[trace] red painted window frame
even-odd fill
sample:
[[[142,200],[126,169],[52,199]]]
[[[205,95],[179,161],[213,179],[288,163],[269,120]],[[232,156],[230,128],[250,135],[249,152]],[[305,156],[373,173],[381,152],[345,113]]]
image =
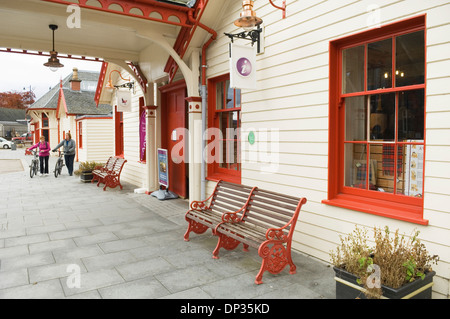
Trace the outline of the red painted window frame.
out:
[[[79,121],[78,124],[78,141],[79,149],[82,149],[83,147],[83,137],[82,139],[83,135],[82,126],[82,121]]]
[[[218,112],[225,112],[222,110],[216,110],[216,87],[218,83],[224,84],[223,83],[230,79],[230,74],[225,74],[208,80],[208,128],[220,128]],[[230,182],[240,184],[241,182],[241,170],[234,170],[221,167],[217,162],[207,161],[210,163],[207,165],[208,169],[207,179],[214,180],[219,180],[219,179]],[[241,107],[235,108],[226,109],[226,111],[241,111]],[[241,123],[239,118],[239,128]],[[242,98],[241,100],[241,106],[242,104]],[[240,153],[240,147],[238,151]],[[208,143],[212,141],[207,141]]]
[[[117,157],[124,157],[124,129],[123,112],[118,112],[118,108],[116,104],[115,109],[115,152]]]
[[[397,194],[390,194],[361,189],[356,189],[344,186],[344,163],[343,159],[344,149],[345,121],[343,107],[343,98],[354,94],[342,94],[342,49],[374,42],[417,31],[424,30],[426,47],[426,14],[415,17],[403,20],[343,38],[331,41],[329,46],[330,58],[329,64],[330,68],[329,73],[329,149],[328,182],[328,199],[321,201],[326,204],[339,207],[423,225],[428,225],[428,220],[423,219],[423,198],[415,198]],[[424,89],[424,106],[426,115],[426,77],[424,84],[411,86],[407,89]],[[369,91],[377,94],[402,91],[398,88],[367,91],[365,87],[364,96]],[[424,124],[424,150],[426,147],[426,129]],[[425,76],[427,67],[425,62]],[[425,61],[426,63],[426,49],[425,51]]]

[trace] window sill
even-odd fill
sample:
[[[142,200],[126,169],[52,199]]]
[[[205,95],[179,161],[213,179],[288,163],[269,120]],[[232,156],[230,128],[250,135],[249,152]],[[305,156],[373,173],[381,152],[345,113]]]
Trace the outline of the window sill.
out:
[[[217,174],[208,175],[206,178],[206,180],[211,181],[216,181],[221,180],[232,183],[239,184],[241,183],[241,177],[239,176],[228,175],[224,174],[220,174],[216,173]]]
[[[336,198],[322,201],[325,204],[337,207],[344,208],[380,216],[404,221],[422,225],[428,225],[428,220],[423,219],[423,208],[418,206],[389,202],[381,200],[364,198],[359,196],[343,194],[339,194]]]

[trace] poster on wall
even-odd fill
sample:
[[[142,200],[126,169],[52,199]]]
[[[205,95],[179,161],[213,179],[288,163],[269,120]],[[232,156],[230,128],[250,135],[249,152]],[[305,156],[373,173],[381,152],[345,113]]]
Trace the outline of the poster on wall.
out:
[[[419,145],[414,144],[412,145],[406,145],[406,157],[405,164],[406,168],[405,185],[406,183],[405,191],[405,195],[418,197],[422,197],[423,191],[423,175],[424,153],[424,145]],[[414,140],[408,140],[408,142],[423,142],[422,140],[418,141]]]
[[[230,43],[230,87],[238,89],[256,89],[256,55],[257,51],[256,46],[247,46],[239,45],[235,43]]]
[[[131,112],[131,91],[127,90],[122,90],[124,91],[118,90],[116,94],[117,98],[117,111],[120,112]]]
[[[168,169],[168,153],[167,149],[159,149],[157,150],[158,158],[158,164],[159,180],[159,184],[167,188],[168,188],[169,184]]]
[[[157,149],[158,173],[158,177],[160,188],[159,190],[151,193],[151,196],[158,198],[160,200],[174,199],[178,198],[178,195],[168,190],[169,186],[168,161],[169,160],[168,155],[168,149]]]
[[[146,114],[145,109],[142,113],[141,111],[139,127],[140,137],[140,161],[142,161],[146,160]]]

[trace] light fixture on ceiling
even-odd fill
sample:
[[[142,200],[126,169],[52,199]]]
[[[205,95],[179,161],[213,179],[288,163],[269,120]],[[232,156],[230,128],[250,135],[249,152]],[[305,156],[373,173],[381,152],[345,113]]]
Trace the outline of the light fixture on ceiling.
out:
[[[44,64],[44,66],[49,67],[51,71],[55,72],[56,71],[60,68],[64,67],[64,65],[60,63],[58,57],[57,59],[58,52],[55,51],[54,38],[54,33],[58,28],[58,26],[53,24],[50,24],[49,27],[52,31],[53,37],[52,44],[53,42],[53,48],[51,52],[50,50],[50,57],[47,63]]]
[[[113,90],[115,88],[123,88],[134,89],[134,81],[131,81],[130,77],[129,79],[127,79],[123,78],[121,74],[118,70],[112,70],[109,75],[108,83],[106,84],[105,88],[109,90]],[[127,81],[129,82],[119,85],[113,85],[112,81],[111,76],[113,72],[117,72],[122,80]]]

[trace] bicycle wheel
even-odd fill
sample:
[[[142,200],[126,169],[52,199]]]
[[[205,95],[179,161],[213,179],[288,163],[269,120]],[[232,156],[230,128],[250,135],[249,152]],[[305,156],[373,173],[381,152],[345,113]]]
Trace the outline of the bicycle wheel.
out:
[[[30,166],[30,178],[33,178],[34,174],[34,170],[35,164],[34,166],[34,162],[33,160]]]
[[[38,169],[39,171],[38,165],[38,161],[35,161],[34,170],[34,175],[37,175]]]
[[[59,160],[58,160],[55,166],[55,170],[54,172],[55,178],[57,178],[61,171],[60,164]]]

